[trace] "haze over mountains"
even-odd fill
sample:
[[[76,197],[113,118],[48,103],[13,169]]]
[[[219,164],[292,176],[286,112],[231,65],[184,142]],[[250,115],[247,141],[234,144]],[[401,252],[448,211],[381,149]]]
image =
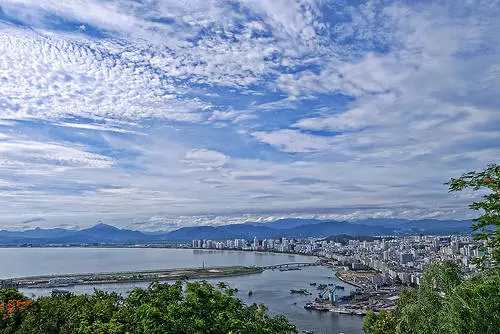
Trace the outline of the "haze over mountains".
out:
[[[0,244],[5,246],[26,245],[40,246],[69,244],[74,245],[97,244],[118,244],[151,243],[186,241],[197,239],[208,239],[217,240],[239,238],[272,238],[287,237],[291,238],[310,237],[326,237],[336,235],[367,236],[399,235],[404,234],[435,234],[442,235],[462,233],[470,233],[471,221],[445,220],[435,220],[369,219],[352,222],[346,222],[327,220],[301,219],[288,218],[266,223],[249,222],[241,224],[236,224],[217,226],[205,226],[185,227],[169,232],[145,232],[121,229],[105,224],[99,224],[90,228],[76,231],[58,228],[54,229],[44,229],[38,228],[21,232],[0,230]]]

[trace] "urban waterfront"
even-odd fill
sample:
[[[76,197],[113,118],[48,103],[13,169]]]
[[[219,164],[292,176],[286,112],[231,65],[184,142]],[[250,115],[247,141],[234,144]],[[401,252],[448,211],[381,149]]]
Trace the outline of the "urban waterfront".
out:
[[[147,270],[209,266],[227,266],[231,265],[254,266],[263,266],[295,262],[314,262],[318,258],[309,256],[257,252],[166,249],[136,248],[9,248],[0,250],[0,278],[54,274],[65,274],[130,270]],[[335,277],[335,273],[331,268],[320,266],[290,271],[266,270],[261,273],[243,276],[214,278],[205,279],[211,283],[222,281],[239,290],[236,296],[248,303],[262,303],[268,306],[271,314],[283,314],[301,330],[312,330],[316,333],[358,333],[362,331],[363,317],[354,315],[340,315],[329,312],[323,313],[304,309],[304,305],[313,300],[318,291],[310,286],[310,282],[341,285],[346,288],[339,292],[339,296],[348,295],[355,288],[342,282]],[[135,283],[87,285],[64,287],[72,293],[90,293],[96,288],[107,291],[114,291],[125,294],[135,287],[145,287],[149,283]],[[20,289],[28,296],[50,295],[52,289]],[[308,296],[289,293],[291,289],[307,289],[313,294]],[[247,294],[252,290],[252,295]]]
[[[433,262],[451,261],[456,262],[464,273],[469,274],[475,272],[476,266],[471,260],[483,254],[486,247],[485,243],[474,240],[471,235],[455,235],[447,236],[425,235],[406,236],[368,237],[336,236],[328,238],[298,238],[260,239],[247,240],[243,239],[219,240],[194,240],[190,243],[185,244],[184,247],[198,249],[217,249],[256,250],[319,256],[333,261],[332,263],[336,266],[354,270],[375,269],[377,274],[370,277],[370,284],[381,285],[393,280],[408,285],[419,285],[423,272]],[[358,283],[364,285],[362,279]]]

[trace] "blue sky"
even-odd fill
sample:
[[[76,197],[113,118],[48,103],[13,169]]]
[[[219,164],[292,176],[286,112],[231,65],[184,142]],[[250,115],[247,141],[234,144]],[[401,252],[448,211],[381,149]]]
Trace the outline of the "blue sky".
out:
[[[500,19],[500,1],[453,1],[203,0],[177,1],[73,0],[2,0],[0,4],[0,229],[22,229],[34,227],[86,227],[100,221],[122,227],[153,230],[200,224],[217,224],[288,217],[310,217],[354,220],[369,217],[432,218],[470,218],[466,205],[473,197],[472,193],[448,194],[443,182],[468,170],[481,169],[500,156]]]

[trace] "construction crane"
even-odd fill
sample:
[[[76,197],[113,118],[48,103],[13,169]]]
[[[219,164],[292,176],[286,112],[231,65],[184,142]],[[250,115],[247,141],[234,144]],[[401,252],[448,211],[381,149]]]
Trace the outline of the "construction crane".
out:
[[[326,289],[319,293],[317,299],[318,301],[323,302],[327,299],[328,300],[333,304],[337,301],[338,296],[335,293],[337,289],[335,287],[332,289]],[[324,296],[328,295],[328,298],[324,298],[326,297]]]

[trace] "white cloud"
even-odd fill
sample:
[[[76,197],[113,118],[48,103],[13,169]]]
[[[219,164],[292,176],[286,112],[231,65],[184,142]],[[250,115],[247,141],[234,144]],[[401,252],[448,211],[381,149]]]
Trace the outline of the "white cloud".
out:
[[[3,56],[0,60],[0,77],[2,77],[2,90],[0,94],[0,105],[4,110],[2,116],[7,119],[23,119],[30,118],[55,119],[72,115],[81,117],[94,118],[128,119],[133,120],[152,117],[192,122],[198,122],[203,116],[199,115],[210,106],[194,99],[166,95],[169,91],[175,93],[179,90],[163,80],[160,75],[122,57],[118,58],[110,55],[106,45],[82,45],[56,36],[48,37],[24,31],[0,31],[0,52]]]
[[[0,188],[12,187],[15,185],[11,182],[6,180],[0,179]]]
[[[222,153],[210,150],[204,149],[192,149],[187,152],[185,156],[184,162],[193,167],[211,168],[215,168],[224,166],[229,160],[227,156]]]
[[[331,140],[325,137],[321,137],[302,133],[295,130],[280,130],[272,132],[255,132],[251,134],[261,141],[276,147],[286,152],[315,152],[327,150],[330,148]]]
[[[257,116],[249,113],[232,111],[214,111],[210,117],[209,116],[209,121],[215,121],[230,122],[234,124],[237,123],[250,120],[257,118]]]
[[[112,126],[104,125],[100,125],[83,123],[81,123],[80,123],[58,122],[60,123],[54,123],[54,125],[64,127],[83,129],[88,130],[105,131],[121,133],[125,133],[137,135],[144,135],[144,133],[139,132],[135,131],[118,128]]]
[[[35,172],[39,166],[51,174],[58,169],[63,169],[72,167],[81,168],[110,168],[113,164],[113,160],[105,156],[85,151],[84,148],[73,145],[57,143],[30,141],[28,140],[10,140],[0,142],[0,170],[7,169],[20,168],[19,173],[26,173]],[[54,168],[50,172],[45,168],[50,166]]]

